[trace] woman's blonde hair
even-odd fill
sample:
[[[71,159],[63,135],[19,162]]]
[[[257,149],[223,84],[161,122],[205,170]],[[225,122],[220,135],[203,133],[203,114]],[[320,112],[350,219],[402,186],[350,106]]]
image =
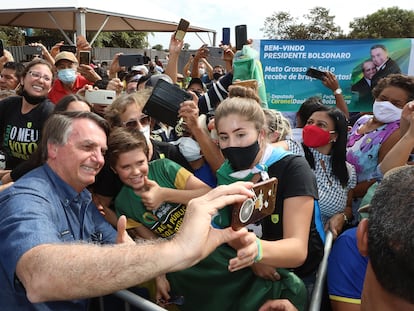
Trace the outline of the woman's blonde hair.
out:
[[[264,111],[267,123],[267,128],[266,130],[268,134],[273,133],[271,132],[276,132],[279,134],[278,141],[284,140],[288,137],[287,136],[291,135],[291,128],[289,120],[285,117],[283,115],[280,111],[272,109],[264,109]]]
[[[118,96],[113,102],[113,103],[106,108],[105,113],[105,119],[110,123],[111,127],[122,126],[121,122],[120,115],[124,113],[129,106],[135,104],[138,108],[142,110],[151,94],[151,90],[144,89],[136,92],[132,94],[126,94]]]
[[[221,119],[229,115],[234,114],[241,116],[247,121],[253,122],[258,132],[265,128],[265,116],[262,108],[260,105],[260,100],[254,90],[250,88],[241,86],[234,86],[229,87],[229,96],[221,102],[218,106],[215,111],[215,124],[217,129],[219,128],[219,124]]]

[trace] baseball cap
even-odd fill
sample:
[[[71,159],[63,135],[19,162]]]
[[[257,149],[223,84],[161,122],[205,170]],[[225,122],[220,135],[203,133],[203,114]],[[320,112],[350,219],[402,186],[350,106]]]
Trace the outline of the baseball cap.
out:
[[[173,84],[173,82],[171,78],[168,75],[164,74],[153,74],[155,75],[151,75],[149,79],[146,82],[145,86],[148,87],[154,87],[157,83],[159,79],[162,79],[172,84]]]
[[[139,71],[143,74],[147,75],[148,73],[148,68],[144,65],[136,65],[131,67],[131,71]]]
[[[203,90],[206,91],[206,87],[205,85],[200,78],[195,77],[190,80],[188,84],[187,89],[191,87],[190,86],[194,84],[198,84],[202,86]]]
[[[78,61],[76,57],[72,52],[64,51],[59,53],[58,53],[55,58],[55,64],[59,62],[61,60],[67,60],[72,62],[73,63],[78,63]]]

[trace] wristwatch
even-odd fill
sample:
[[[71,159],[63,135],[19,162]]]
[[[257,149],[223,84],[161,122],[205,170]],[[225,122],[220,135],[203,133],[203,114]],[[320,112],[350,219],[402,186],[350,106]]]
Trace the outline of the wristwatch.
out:
[[[343,216],[345,224],[349,224],[349,220],[347,216],[344,212],[341,213]]]
[[[342,94],[342,89],[341,88],[337,88],[333,93],[335,94],[333,95],[338,95]]]

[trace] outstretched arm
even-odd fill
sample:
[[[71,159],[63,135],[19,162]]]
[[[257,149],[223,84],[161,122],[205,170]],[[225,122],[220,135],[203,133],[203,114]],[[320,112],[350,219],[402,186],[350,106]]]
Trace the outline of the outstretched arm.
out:
[[[78,299],[105,295],[121,289],[133,286],[167,272],[182,270],[195,264],[209,254],[218,246],[236,238],[241,238],[249,233],[245,230],[234,231],[230,228],[219,230],[211,227],[211,217],[222,207],[242,201],[251,196],[251,192],[247,189],[252,187],[252,183],[239,183],[218,187],[203,196],[189,201],[181,229],[172,240],[158,240],[137,244],[125,243],[112,246],[101,246],[84,243],[80,244],[43,244],[36,246],[23,254],[17,263],[16,274],[26,290],[28,299],[33,303],[54,300]],[[125,240],[129,240],[122,233],[118,237]]]
[[[379,166],[382,173],[384,174],[393,168],[407,164],[407,160],[414,149],[414,111],[410,114],[411,118],[409,121],[409,126],[405,133],[401,138],[391,149],[384,157]]]
[[[326,75],[323,81],[322,81],[325,86],[329,88],[333,92],[334,92],[339,89],[340,89],[340,85],[334,73],[328,71],[324,73],[326,74]],[[336,102],[336,107],[343,112],[347,120],[349,119],[349,111],[346,103],[342,94],[343,93],[336,94],[334,93],[335,98]]]
[[[166,74],[172,79],[173,83],[177,83],[178,63],[179,56],[183,47],[183,41],[181,40],[176,39],[174,34],[172,34],[170,39],[169,52],[169,59],[165,70],[165,74]]]

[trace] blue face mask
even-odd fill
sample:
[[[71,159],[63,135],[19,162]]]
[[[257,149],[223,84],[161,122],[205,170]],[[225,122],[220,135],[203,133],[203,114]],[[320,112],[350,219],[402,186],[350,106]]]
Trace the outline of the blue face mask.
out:
[[[74,69],[68,68],[67,69],[63,69],[59,70],[57,74],[60,81],[65,84],[69,84],[73,83],[76,79],[76,72]]]

